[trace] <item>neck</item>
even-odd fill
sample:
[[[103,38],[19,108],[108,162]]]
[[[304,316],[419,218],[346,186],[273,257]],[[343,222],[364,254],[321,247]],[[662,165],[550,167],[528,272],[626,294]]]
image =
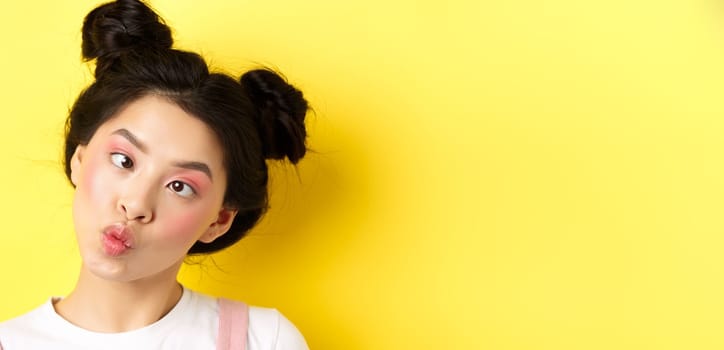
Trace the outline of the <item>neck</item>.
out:
[[[56,311],[59,315],[75,325],[90,331],[108,333],[115,333],[128,331],[144,327],[157,321],[169,312],[180,300],[182,293],[182,287],[176,280],[176,273],[170,273],[150,279],[138,280],[129,282],[109,281],[96,276],[83,267],[81,271],[75,288],[68,296],[55,304]]]

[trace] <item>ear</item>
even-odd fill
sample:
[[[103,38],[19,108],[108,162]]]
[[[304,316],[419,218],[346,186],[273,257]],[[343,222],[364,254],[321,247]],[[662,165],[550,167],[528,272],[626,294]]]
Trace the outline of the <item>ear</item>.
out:
[[[222,208],[219,213],[216,221],[210,225],[206,232],[198,240],[205,243],[210,243],[227,232],[229,229],[238,211],[237,209]]]
[[[77,187],[81,163],[84,150],[85,150],[85,146],[82,145],[78,145],[75,150],[73,155],[70,160],[70,166],[71,172],[70,176],[72,184]]]

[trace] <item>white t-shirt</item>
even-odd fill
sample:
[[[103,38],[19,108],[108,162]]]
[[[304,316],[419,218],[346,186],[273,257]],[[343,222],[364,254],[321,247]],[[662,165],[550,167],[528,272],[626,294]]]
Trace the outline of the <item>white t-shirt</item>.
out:
[[[88,331],[69,322],[56,313],[52,303],[52,299],[30,312],[0,324],[0,342],[4,350],[82,350],[175,349],[207,349],[211,350],[216,349],[216,338],[218,333],[219,311],[217,299],[184,288],[182,297],[170,312],[158,321],[145,327],[131,331],[119,333],[101,333]],[[249,318],[247,340],[247,350],[308,350],[305,340],[293,324],[275,309],[249,307]]]

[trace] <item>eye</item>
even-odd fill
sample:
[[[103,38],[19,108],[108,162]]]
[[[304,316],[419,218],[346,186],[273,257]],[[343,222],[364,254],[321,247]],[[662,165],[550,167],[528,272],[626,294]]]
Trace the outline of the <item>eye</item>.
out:
[[[120,153],[112,153],[111,156],[111,161],[116,167],[126,169],[133,167],[133,162],[129,157],[124,154]]]
[[[177,194],[183,197],[188,197],[186,198],[193,196],[195,193],[194,189],[189,185],[183,182],[179,181],[173,181],[167,185],[167,187]]]

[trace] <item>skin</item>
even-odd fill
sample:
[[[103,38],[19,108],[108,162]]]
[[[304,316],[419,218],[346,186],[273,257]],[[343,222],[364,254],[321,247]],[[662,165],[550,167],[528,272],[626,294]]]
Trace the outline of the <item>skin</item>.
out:
[[[229,229],[236,212],[223,206],[226,181],[222,149],[213,132],[201,121],[161,96],[149,95],[131,103],[115,116],[100,126],[87,145],[78,146],[71,160],[71,180],[76,187],[73,205],[73,216],[82,264],[77,284],[69,295],[55,304],[56,311],[70,322],[88,330],[100,332],[121,332],[144,327],[158,320],[171,310],[181,297],[182,289],[176,278],[186,253],[196,241],[210,242],[222,235]],[[116,226],[124,227],[130,233],[132,246],[116,256],[104,249],[104,230]]]

